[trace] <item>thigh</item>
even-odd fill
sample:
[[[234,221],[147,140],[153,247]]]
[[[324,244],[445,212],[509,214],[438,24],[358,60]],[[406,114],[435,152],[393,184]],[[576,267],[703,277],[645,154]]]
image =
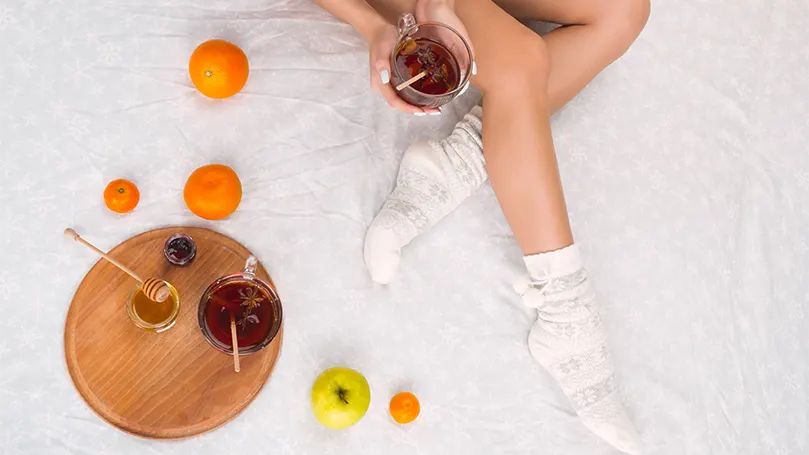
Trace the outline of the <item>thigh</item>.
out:
[[[413,13],[415,9],[416,0],[366,0],[369,5],[389,22],[396,25],[400,14],[407,12]]]
[[[582,25],[592,23],[608,9],[611,2],[600,0],[494,0],[498,5],[514,17],[521,19],[535,19],[565,25]]]
[[[500,1],[486,0],[455,0],[455,12],[463,22],[467,29],[476,28],[476,24],[486,25],[486,14],[493,14],[491,28],[499,28],[503,26],[516,27],[521,25],[511,17],[509,13],[504,11]],[[395,24],[400,14],[407,12],[415,13],[417,0],[366,0],[368,4],[389,21]],[[532,3],[532,0],[508,0],[503,2],[507,6],[517,6],[511,4],[526,3]]]
[[[497,85],[496,80],[504,73],[511,73],[506,68],[516,63],[523,64],[534,63],[530,57],[541,43],[542,39],[505,11],[492,0],[455,0],[455,13],[465,26],[475,50],[475,58],[478,68],[478,74],[472,82],[480,89]],[[371,6],[390,21],[395,22],[396,17],[403,12],[414,12],[416,0],[367,0]]]
[[[491,0],[463,0],[456,2],[455,12],[466,28],[475,49],[475,58],[478,68],[478,75],[472,80],[479,89],[490,89],[495,87],[507,89],[517,89],[521,87],[513,87],[514,83],[521,85],[530,81],[514,80],[511,76],[525,75],[527,69],[542,62],[541,54],[545,52],[542,38],[514,18]],[[502,87],[506,79],[511,79],[510,87]],[[541,73],[541,68],[535,70]]]

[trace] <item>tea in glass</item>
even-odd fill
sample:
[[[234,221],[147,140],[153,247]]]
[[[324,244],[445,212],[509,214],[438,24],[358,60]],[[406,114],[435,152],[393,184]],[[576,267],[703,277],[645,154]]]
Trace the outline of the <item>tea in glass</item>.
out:
[[[459,87],[460,73],[457,62],[447,48],[433,39],[425,38],[418,38],[405,41],[397,52],[395,59],[396,70],[406,81],[424,71],[428,73],[424,76],[409,86],[422,93],[433,95],[443,95]]]
[[[271,297],[263,292],[258,286],[248,282],[232,282],[214,290],[211,296],[211,302],[206,311],[206,319],[208,328],[213,336],[223,345],[232,350],[233,344],[230,319],[232,313],[236,323],[236,332],[240,349],[249,349],[257,345],[266,338],[275,318],[271,304]]]
[[[244,269],[241,272],[221,277],[213,282],[201,296],[198,308],[198,320],[200,329],[205,339],[215,348],[227,354],[233,354],[233,342],[231,332],[231,316],[235,322],[240,356],[259,351],[271,343],[280,330],[283,316],[281,303],[272,284],[256,276],[258,261],[252,256],[247,259]]]
[[[428,108],[435,108],[444,105],[462,93],[469,85],[471,79],[472,59],[471,48],[463,36],[451,27],[443,23],[431,22],[416,23],[412,14],[405,14],[400,17],[398,28],[399,38],[391,54],[391,83],[400,98],[413,105]],[[426,71],[422,78],[403,88],[396,89],[399,85]]]

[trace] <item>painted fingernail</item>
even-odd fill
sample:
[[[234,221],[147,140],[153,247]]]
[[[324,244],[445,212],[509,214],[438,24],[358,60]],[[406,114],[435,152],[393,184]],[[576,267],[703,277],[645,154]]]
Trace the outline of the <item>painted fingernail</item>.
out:
[[[426,116],[427,114],[428,113],[421,111],[419,111],[412,114],[415,116]]]
[[[434,116],[438,116],[442,114],[443,113],[439,110],[437,111],[432,111],[427,115]]]
[[[477,69],[476,62],[473,61],[472,63],[471,72],[472,75],[476,75],[477,73]]]
[[[387,69],[383,69],[380,73],[380,77],[383,84],[388,84],[390,81],[390,74],[388,70]]]

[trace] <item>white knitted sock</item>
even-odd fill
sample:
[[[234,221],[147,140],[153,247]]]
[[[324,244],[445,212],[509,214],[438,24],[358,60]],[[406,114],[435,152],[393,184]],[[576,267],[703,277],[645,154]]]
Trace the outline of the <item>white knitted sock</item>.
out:
[[[415,143],[406,151],[402,160],[396,186],[383,205],[367,231],[364,250],[366,264],[373,280],[380,283],[389,283],[398,267],[401,249],[415,237],[430,228],[448,214],[488,179],[482,152],[482,109],[476,106],[456,126],[450,136],[443,140]]]
[[[538,318],[531,330],[528,342],[531,353],[538,361],[557,381],[584,423],[589,429],[621,451],[632,454],[639,452],[639,438],[633,425],[628,418],[619,397],[611,361],[593,292],[576,246],[571,246],[560,250],[523,257],[531,278],[514,287],[521,294],[526,305],[537,309]]]

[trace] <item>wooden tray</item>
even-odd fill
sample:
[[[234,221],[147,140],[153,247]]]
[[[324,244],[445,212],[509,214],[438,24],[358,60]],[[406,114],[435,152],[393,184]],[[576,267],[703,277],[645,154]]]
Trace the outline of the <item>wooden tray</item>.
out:
[[[171,227],[147,232],[131,238],[111,250],[110,254],[144,277],[159,277],[173,283],[181,296],[181,309],[174,327],[160,334],[144,332],[133,324],[126,314],[125,305],[128,294],[138,283],[104,260],[100,260],[87,274],[77,289],[66,318],[64,341],[67,366],[76,389],[90,408],[104,420],[122,430],[141,437],[160,439],[186,438],[212,430],[234,418],[254,399],[270,375],[279,353],[283,329],[279,332],[273,342],[261,352],[241,357],[241,373],[234,373],[232,357],[216,350],[204,339],[198,326],[197,310],[200,297],[209,284],[220,276],[241,271],[251,252],[231,238],[207,229],[187,227]],[[183,267],[171,266],[163,256],[163,244],[169,236],[180,232],[190,235],[196,243],[198,255],[190,265]],[[259,265],[257,275],[272,284],[264,268]]]

